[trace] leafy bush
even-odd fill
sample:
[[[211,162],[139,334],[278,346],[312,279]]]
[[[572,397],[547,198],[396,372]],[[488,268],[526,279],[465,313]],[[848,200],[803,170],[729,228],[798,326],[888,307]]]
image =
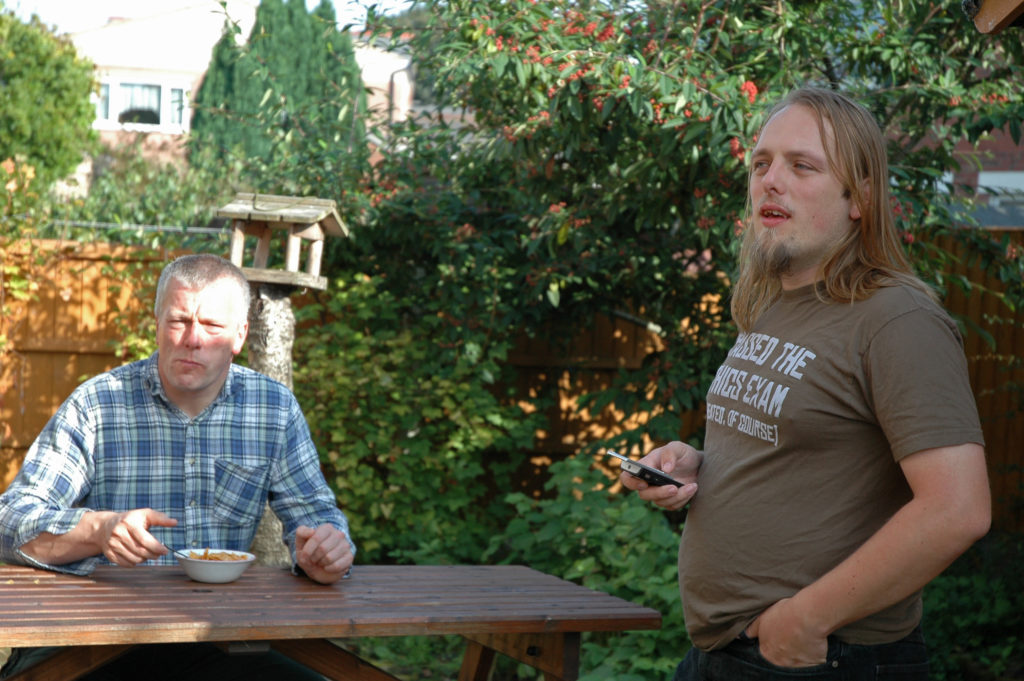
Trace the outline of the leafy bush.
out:
[[[995,532],[981,540],[925,589],[924,631],[933,657],[933,677],[938,681],[1009,681],[1024,678],[1024,578],[1020,570],[1020,560],[1024,552],[1024,535]]]
[[[86,197],[52,201],[52,223],[40,229],[38,236],[63,238],[79,236],[86,240],[95,237],[97,228],[106,228],[102,238],[108,242],[169,248],[186,248],[198,251],[227,251],[226,233],[212,236],[189,232],[189,228],[210,226],[218,209],[234,197],[233,187],[239,173],[238,168],[207,158],[200,158],[188,165],[147,158],[145,151],[147,134],[137,134],[131,143],[106,150],[94,160],[94,176]],[[159,228],[159,234],[146,229]]]
[[[485,351],[481,344],[445,345],[443,310],[423,308],[416,317],[404,317],[407,302],[395,299],[371,277],[357,275],[336,282],[323,305],[303,306],[298,321],[304,327],[296,342],[296,353],[303,358],[295,372],[295,392],[305,408],[314,439],[321,446],[329,478],[349,519],[360,548],[359,562],[478,563],[483,545],[509,522],[515,510],[502,502],[500,491],[510,489],[519,460],[507,453],[529,449],[538,420],[526,418],[517,407],[502,405],[497,379],[502,371],[494,358],[503,352],[504,341]],[[426,337],[435,340],[430,344],[419,342]]]
[[[657,610],[663,614],[662,631],[584,635],[582,666],[590,679],[642,680],[668,677],[686,652],[687,645],[680,608],[676,560],[679,529],[678,518],[660,511],[631,494],[616,493],[620,485],[604,471],[596,469],[580,456],[551,464],[547,486],[549,502],[541,505],[528,494],[512,493],[505,500],[515,508],[515,515],[502,534],[493,538],[484,557],[489,561],[528,565]]]
[[[89,97],[94,87],[93,64],[78,56],[69,38],[56,35],[35,16],[25,23],[0,3],[0,70],[3,86],[0,90],[0,160],[11,159],[32,167],[40,196],[53,181],[69,175],[91,149],[97,137],[91,126],[95,111]],[[5,197],[6,177],[0,187],[0,198]]]

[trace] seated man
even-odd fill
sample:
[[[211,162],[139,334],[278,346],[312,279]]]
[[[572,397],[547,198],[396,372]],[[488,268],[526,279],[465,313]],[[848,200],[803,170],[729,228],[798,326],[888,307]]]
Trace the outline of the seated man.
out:
[[[146,562],[174,564],[168,547],[248,550],[267,502],[281,520],[295,569],[318,583],[331,584],[346,575],[355,554],[346,519],[321,473],[318,454],[297,401],[285,387],[263,375],[232,363],[247,337],[250,288],[240,269],[218,256],[203,254],[180,257],[165,268],[158,283],[155,306],[158,351],[152,357],[117,368],[83,383],[59,409],[30,448],[17,478],[0,497],[0,560],[78,574],[87,574],[102,560],[128,568]],[[288,662],[247,655],[218,661],[224,655],[212,647],[158,645],[136,650],[87,678],[134,678],[141,667],[147,678],[192,676],[196,663],[220,681],[226,668],[247,678],[305,678],[309,670],[275,667]],[[37,652],[19,650],[0,674],[0,679],[17,671]]]

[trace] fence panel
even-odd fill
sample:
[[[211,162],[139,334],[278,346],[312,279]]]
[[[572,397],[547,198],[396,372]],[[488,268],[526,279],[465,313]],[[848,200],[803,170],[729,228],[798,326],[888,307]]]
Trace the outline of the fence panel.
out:
[[[965,335],[965,351],[986,441],[986,453],[990,474],[993,498],[999,525],[1024,531],[1024,416],[1021,409],[1024,398],[1024,309],[1010,313],[998,298],[1005,288],[978,264],[971,262],[962,246],[956,246],[950,238],[939,244],[960,256],[961,262],[952,269],[952,274],[965,276],[972,281],[983,282],[990,290],[973,290],[969,296],[958,288],[953,287],[945,303],[951,313],[978,325],[992,336],[994,346],[969,328]],[[1024,230],[990,230],[995,239],[1008,234],[1012,243],[1024,246]]]
[[[0,346],[0,489],[10,484],[29,445],[60,404],[82,380],[120,364],[113,345],[119,335],[116,320],[119,311],[145,315],[150,300],[139,299],[131,273],[139,266],[159,267],[159,257],[149,252],[104,244],[86,244],[52,241],[33,241],[2,246],[3,258],[4,271],[3,306],[9,310],[0,324],[0,335],[6,335],[8,347]],[[29,280],[34,290],[29,300],[15,300],[8,287],[17,276]]]

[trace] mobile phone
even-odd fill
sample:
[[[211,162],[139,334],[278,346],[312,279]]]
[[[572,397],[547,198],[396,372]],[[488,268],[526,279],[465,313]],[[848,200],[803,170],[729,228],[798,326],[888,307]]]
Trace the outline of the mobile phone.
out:
[[[607,449],[606,454],[614,457],[620,459],[620,465],[621,469],[634,476],[653,486],[662,486],[670,484],[680,488],[684,483],[678,481],[663,472],[635,461],[613,451]]]

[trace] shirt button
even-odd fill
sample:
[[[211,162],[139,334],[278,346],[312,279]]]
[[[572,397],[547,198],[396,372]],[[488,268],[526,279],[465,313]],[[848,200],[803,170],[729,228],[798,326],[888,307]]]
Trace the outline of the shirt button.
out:
[[[191,507],[195,507],[197,504],[196,500],[194,499],[189,502],[189,506]]]

